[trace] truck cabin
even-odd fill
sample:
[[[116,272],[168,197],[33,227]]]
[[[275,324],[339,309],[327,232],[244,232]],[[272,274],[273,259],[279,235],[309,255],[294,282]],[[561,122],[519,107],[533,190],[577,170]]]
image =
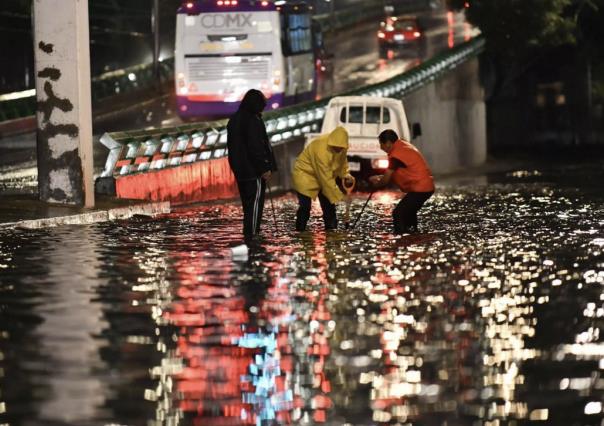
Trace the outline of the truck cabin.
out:
[[[334,114],[334,117],[325,117],[325,119],[342,126],[346,128],[351,137],[372,138],[376,138],[382,130],[390,128],[394,129],[402,137],[409,137],[407,129],[406,118],[401,116],[399,109],[394,105],[389,105],[388,102],[377,102],[373,99],[360,97],[358,100],[344,100],[331,105],[328,114]]]

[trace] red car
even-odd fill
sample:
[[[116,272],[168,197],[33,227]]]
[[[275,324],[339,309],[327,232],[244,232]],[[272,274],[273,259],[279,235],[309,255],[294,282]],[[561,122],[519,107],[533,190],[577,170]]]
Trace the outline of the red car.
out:
[[[386,20],[381,22],[379,30],[377,34],[381,57],[390,49],[405,48],[412,48],[419,51],[423,37],[423,32],[415,16],[400,16],[396,17],[387,17]]]

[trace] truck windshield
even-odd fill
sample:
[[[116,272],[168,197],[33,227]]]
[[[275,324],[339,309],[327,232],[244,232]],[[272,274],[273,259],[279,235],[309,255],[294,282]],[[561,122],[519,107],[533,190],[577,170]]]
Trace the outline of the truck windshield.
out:
[[[342,107],[340,115],[340,122],[345,123],[363,123],[363,106],[349,106],[348,111],[348,121],[346,118],[346,107]],[[365,120],[365,124],[374,123],[380,123],[380,113],[381,107],[370,106],[366,107]],[[390,123],[390,112],[388,108],[383,108],[383,118],[382,123]]]

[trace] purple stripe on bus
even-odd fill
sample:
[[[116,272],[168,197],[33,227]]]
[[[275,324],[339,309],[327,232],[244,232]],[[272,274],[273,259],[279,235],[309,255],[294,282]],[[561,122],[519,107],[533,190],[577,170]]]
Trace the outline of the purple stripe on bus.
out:
[[[187,3],[185,3],[177,10],[177,13],[192,15],[202,13],[231,12],[254,11],[273,11],[277,9],[274,3],[270,1],[266,2],[266,6],[264,6],[262,1],[237,0],[237,5],[228,5],[224,4],[224,0],[222,0],[223,4],[219,5],[217,0],[212,1],[192,1],[188,3],[192,4],[192,7],[187,7]]]
[[[227,117],[234,113],[238,109],[240,102],[229,102],[207,101],[209,102],[190,101],[185,97],[181,96],[177,96],[177,105],[179,117],[187,118],[194,118],[199,117],[200,119],[209,118],[220,118]],[[277,103],[282,108],[284,98],[282,94],[272,95],[269,99],[268,98],[266,111],[272,110],[272,104]],[[184,105],[185,110],[182,109]]]

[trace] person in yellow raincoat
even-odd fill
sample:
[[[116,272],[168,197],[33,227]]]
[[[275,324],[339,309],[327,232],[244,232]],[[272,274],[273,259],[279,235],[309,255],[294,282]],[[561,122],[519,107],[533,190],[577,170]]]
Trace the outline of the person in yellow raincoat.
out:
[[[349,173],[347,157],[348,141],[348,133],[343,127],[339,126],[330,133],[318,137],[308,144],[301,154],[297,157],[293,172],[293,185],[298,197],[299,205],[296,216],[296,231],[304,231],[309,220],[312,200],[318,197],[322,210],[325,230],[336,229],[338,225],[335,204],[343,199],[345,195],[340,189],[336,181],[337,177],[343,180],[348,187],[353,178]]]

